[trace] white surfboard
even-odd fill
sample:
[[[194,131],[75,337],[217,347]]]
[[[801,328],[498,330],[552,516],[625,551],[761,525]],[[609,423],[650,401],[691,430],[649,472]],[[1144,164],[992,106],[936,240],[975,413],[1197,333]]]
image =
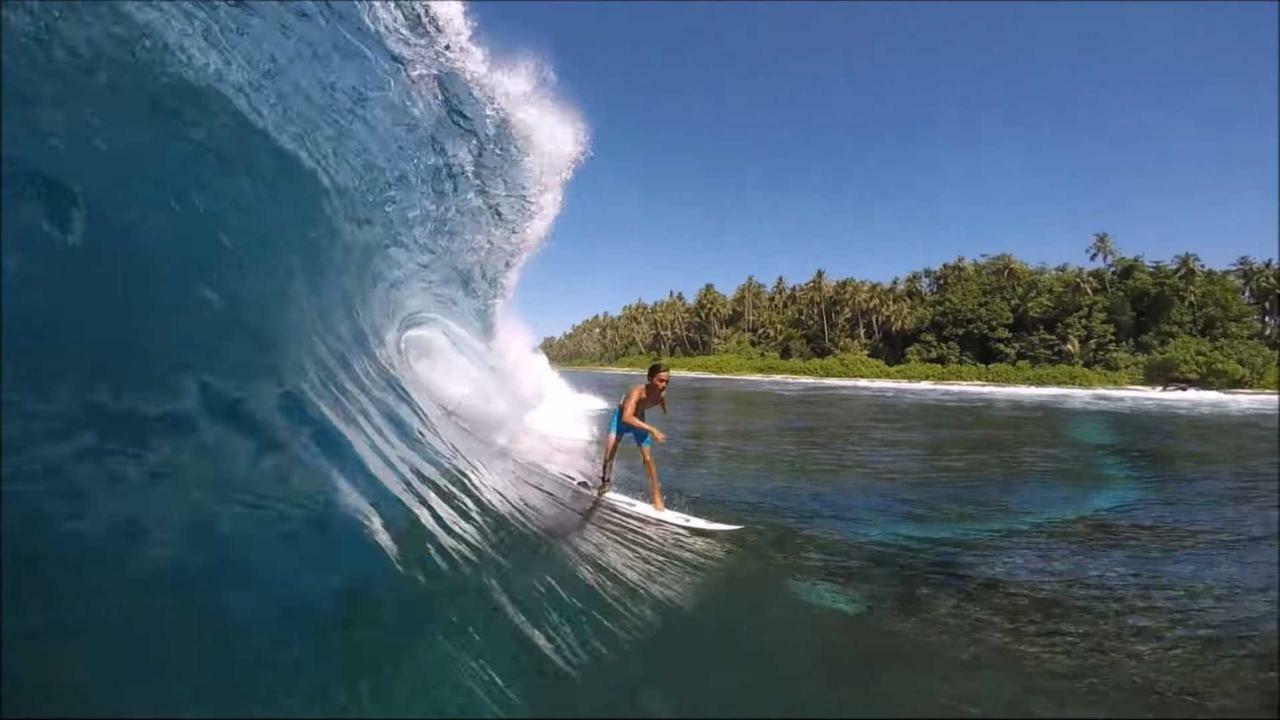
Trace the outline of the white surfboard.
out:
[[[693,530],[722,531],[741,529],[743,526],[718,523],[668,509],[660,511],[656,510],[650,502],[639,500],[614,491],[609,491],[603,496],[602,501],[615,508],[627,513],[663,523]],[[584,487],[585,481],[577,480],[565,475],[580,490],[594,494],[595,487]]]

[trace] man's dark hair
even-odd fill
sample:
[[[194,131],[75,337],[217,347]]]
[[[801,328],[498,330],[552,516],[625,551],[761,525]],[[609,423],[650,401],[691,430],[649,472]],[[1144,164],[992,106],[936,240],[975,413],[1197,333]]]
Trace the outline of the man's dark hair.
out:
[[[647,373],[647,379],[651,380],[658,374],[665,372],[669,372],[669,368],[661,363],[654,363],[649,366]]]

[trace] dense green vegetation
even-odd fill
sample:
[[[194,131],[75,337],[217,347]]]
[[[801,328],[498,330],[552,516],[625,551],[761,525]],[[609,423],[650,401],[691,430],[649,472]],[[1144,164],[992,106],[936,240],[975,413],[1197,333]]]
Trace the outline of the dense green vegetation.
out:
[[[539,346],[551,361],[561,365],[639,367],[661,358],[677,369],[725,373],[761,373],[924,380],[965,380],[1025,384],[1093,385],[1186,383],[1209,388],[1277,388],[1280,341],[1280,269],[1274,261],[1241,257],[1229,270],[1207,269],[1196,254],[1185,253],[1166,262],[1121,256],[1107,233],[1097,233],[1087,250],[1094,267],[1027,265],[1008,254],[956,260],[882,283],[829,278],[821,268],[805,283],[790,285],[781,276],[768,288],[750,276],[728,297],[707,283],[690,304],[680,292],[649,304],[639,300],[622,308],[618,316],[602,313],[580,322],[559,338],[546,337]]]

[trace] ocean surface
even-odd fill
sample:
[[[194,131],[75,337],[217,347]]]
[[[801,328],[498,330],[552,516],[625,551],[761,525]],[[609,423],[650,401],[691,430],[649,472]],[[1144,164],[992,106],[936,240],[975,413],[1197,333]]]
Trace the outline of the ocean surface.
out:
[[[901,384],[673,377],[657,461],[668,506],[746,529],[702,537],[595,508],[559,474],[595,474],[608,410],[637,375],[553,371],[505,305],[524,261],[546,239],[567,182],[588,149],[587,128],[555,94],[552,70],[533,59],[496,58],[474,39],[465,7],[406,4],[4,2],[0,50],[3,111],[0,270],[1,691],[4,715],[780,716],[801,715],[1275,715],[1277,708],[1278,405],[1275,396],[923,386]],[[624,445],[615,477],[624,493],[645,493],[638,453]]]

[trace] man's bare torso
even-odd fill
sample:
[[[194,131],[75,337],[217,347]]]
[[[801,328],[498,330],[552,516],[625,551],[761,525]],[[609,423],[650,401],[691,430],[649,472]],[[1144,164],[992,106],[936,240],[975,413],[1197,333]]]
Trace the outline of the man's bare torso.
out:
[[[663,400],[665,392],[664,390],[649,392],[646,385],[636,385],[629,389],[627,393],[619,404],[620,409],[625,407],[627,397],[638,390],[640,391],[636,401],[634,411],[636,416],[643,421],[644,417],[644,411],[648,408],[661,404]]]

